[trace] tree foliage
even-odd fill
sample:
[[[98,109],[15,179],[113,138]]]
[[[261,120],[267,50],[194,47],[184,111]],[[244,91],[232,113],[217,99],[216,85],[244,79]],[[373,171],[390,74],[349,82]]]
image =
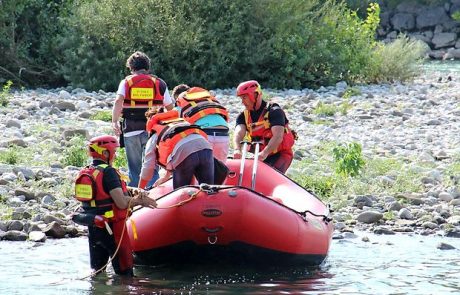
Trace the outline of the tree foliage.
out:
[[[378,6],[371,6],[365,20],[361,18],[342,1],[326,0],[299,1],[295,0],[276,1],[272,0],[165,0],[161,1],[149,0],[128,1],[108,0],[6,0],[0,2],[0,31],[5,37],[0,42],[0,48],[6,57],[0,60],[0,81],[12,80],[17,85],[35,86],[40,85],[56,86],[68,84],[92,90],[102,89],[111,91],[115,90],[120,79],[126,75],[125,60],[133,51],[140,50],[145,52],[151,57],[153,73],[163,78],[170,85],[184,83],[212,88],[233,87],[243,80],[256,79],[265,87],[278,88],[300,88],[331,84],[341,80],[349,82],[366,82],[369,70],[378,68],[373,55],[377,47],[374,41],[375,30],[378,24]]]

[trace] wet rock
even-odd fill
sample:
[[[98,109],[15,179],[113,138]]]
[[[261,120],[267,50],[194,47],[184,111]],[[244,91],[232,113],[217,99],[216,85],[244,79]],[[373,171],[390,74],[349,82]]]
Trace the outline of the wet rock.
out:
[[[10,231],[22,231],[23,229],[24,224],[21,221],[17,220],[11,220],[10,222],[9,220],[8,229]]]
[[[28,236],[28,235],[21,231],[14,230],[10,230],[5,233],[3,237],[3,240],[14,241],[23,241],[27,240]]]
[[[423,228],[435,229],[439,227],[438,226],[436,223],[432,222],[424,222],[422,225]]]
[[[48,236],[55,238],[64,238],[66,234],[66,232],[64,228],[58,223],[55,221],[53,221],[45,227],[42,231]]]
[[[361,195],[360,196],[356,196],[354,200],[354,205],[359,208],[362,209],[364,206],[371,207],[373,206],[373,201],[369,196]]]
[[[370,239],[366,236],[364,236],[364,238],[363,236],[361,240],[364,242],[370,242]]]
[[[40,231],[40,232],[42,231],[42,227],[41,227],[36,223],[30,223],[26,231],[28,233],[32,232],[33,231]]]
[[[53,222],[55,222],[61,225],[63,225],[65,223],[64,220],[61,219],[55,216],[47,214],[43,217],[43,221],[47,224],[49,224]]]
[[[447,230],[445,236],[447,237],[460,238],[460,229],[449,229],[451,230]]]
[[[5,221],[0,220],[0,231],[2,231],[6,232],[8,229],[8,223]]]
[[[367,211],[358,215],[357,220],[358,221],[364,223],[373,223],[377,222],[383,218],[383,214],[379,212],[373,211]]]
[[[29,240],[35,242],[45,242],[47,238],[45,234],[41,231],[31,231],[28,236]]]
[[[75,237],[78,236],[79,232],[77,228],[75,226],[71,225],[67,226],[64,227],[66,234],[67,234],[71,237]]]
[[[394,231],[384,227],[379,227],[374,230],[374,234],[379,234],[390,235],[394,235],[395,233]]]
[[[451,250],[456,249],[455,247],[449,244],[442,242],[438,244],[437,247],[438,249],[443,250]]]

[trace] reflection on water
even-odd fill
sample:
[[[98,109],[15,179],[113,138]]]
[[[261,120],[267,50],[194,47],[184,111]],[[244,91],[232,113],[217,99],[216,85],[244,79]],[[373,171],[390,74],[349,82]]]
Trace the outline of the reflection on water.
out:
[[[135,270],[136,278],[124,278],[114,275],[112,270],[93,278],[81,279],[90,273],[87,243],[85,238],[59,240],[49,240],[43,244],[38,244],[19,242],[0,242],[0,255],[2,259],[2,273],[0,283],[0,294],[30,294],[34,293],[45,294],[266,294],[271,293],[284,294],[460,294],[459,274],[460,270],[460,239],[411,235],[381,236],[359,233],[361,235],[368,235],[370,242],[363,242],[360,238],[334,241],[328,258],[322,266],[311,269],[282,267],[261,268],[244,266],[206,265],[184,265],[153,267],[138,266]],[[457,250],[442,251],[435,248],[440,241],[453,245]]]

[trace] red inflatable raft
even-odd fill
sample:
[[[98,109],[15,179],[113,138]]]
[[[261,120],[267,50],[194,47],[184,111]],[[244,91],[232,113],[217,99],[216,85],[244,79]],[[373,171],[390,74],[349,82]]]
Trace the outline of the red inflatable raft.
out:
[[[318,265],[326,258],[332,237],[333,228],[328,207],[315,196],[287,177],[260,161],[253,170],[253,160],[245,160],[242,166],[239,160],[228,159],[227,164],[231,172],[222,186],[187,186],[172,191],[171,181],[150,191],[150,197],[157,199],[158,209],[143,208],[134,212],[127,224],[128,233],[135,253],[136,263],[153,265],[186,261],[205,262],[212,260],[219,262],[224,260],[274,264],[303,265]]]

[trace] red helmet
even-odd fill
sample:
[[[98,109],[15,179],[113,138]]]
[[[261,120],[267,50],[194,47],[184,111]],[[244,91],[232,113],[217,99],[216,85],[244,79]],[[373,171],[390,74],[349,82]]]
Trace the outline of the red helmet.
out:
[[[111,161],[115,155],[116,149],[120,146],[118,140],[114,136],[106,135],[95,137],[91,139],[88,144],[88,150],[91,157]],[[106,159],[103,153],[106,149],[109,153],[109,159]]]
[[[260,85],[257,81],[253,80],[243,82],[238,85],[237,90],[237,94],[235,95],[240,96],[246,94],[250,97],[248,98],[255,103],[256,101],[254,94],[256,93],[260,94],[258,96],[260,99],[262,95],[262,91]]]

